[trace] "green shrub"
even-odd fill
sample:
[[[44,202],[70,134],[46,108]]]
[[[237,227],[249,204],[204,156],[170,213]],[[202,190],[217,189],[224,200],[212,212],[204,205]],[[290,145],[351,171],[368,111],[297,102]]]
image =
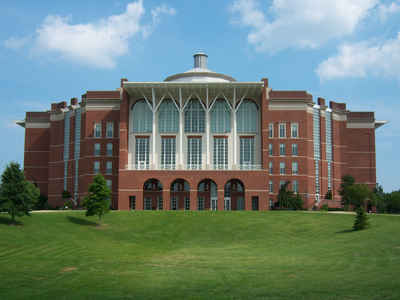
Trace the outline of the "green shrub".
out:
[[[356,216],[355,221],[353,226],[353,230],[357,231],[358,230],[366,229],[369,225],[368,221],[368,217],[365,211],[362,207],[358,207],[356,211]]]
[[[320,208],[321,211],[328,211],[329,209],[328,204],[323,204]]]

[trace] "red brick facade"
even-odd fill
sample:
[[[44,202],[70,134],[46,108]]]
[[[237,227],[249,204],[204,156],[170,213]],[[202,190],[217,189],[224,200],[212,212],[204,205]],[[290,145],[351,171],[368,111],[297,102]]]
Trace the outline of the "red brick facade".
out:
[[[263,79],[264,84],[260,91],[260,99],[256,99],[261,106],[260,114],[261,126],[260,130],[261,142],[260,148],[255,150],[261,152],[261,170],[128,170],[130,101],[138,100],[124,86],[125,78],[121,83],[121,88],[115,91],[87,91],[79,104],[74,97],[69,107],[65,102],[52,104],[50,112],[27,112],[25,122],[25,145],[24,166],[26,177],[39,186],[41,193],[47,196],[52,206],[62,206],[61,194],[66,181],[67,190],[73,195],[77,192],[78,201],[84,197],[93,178],[95,161],[100,162],[100,171],[112,184],[112,205],[114,209],[126,210],[130,209],[130,199],[135,199],[135,209],[144,209],[144,183],[150,179],[158,179],[163,189],[154,193],[163,200],[163,209],[171,209],[171,184],[177,179],[184,179],[191,189],[184,194],[190,198],[190,209],[198,210],[199,184],[203,179],[210,179],[217,185],[218,209],[224,210],[224,187],[227,182],[234,179],[240,181],[244,187],[244,208],[251,211],[253,197],[258,197],[258,210],[269,210],[271,201],[276,201],[280,181],[297,180],[298,190],[305,202],[307,209],[316,205],[316,172],[314,153],[314,143],[313,96],[304,91],[278,91],[268,88],[268,79]],[[320,143],[319,176],[321,201],[317,205],[325,202],[332,206],[340,206],[338,191],[343,174],[350,174],[359,182],[374,187],[376,182],[375,141],[375,121],[373,112],[363,113],[347,111],[344,103],[331,102],[328,109],[323,98],[317,100],[320,123]],[[332,113],[332,164],[331,171],[333,200],[327,201],[323,197],[328,191],[328,172],[326,130],[326,113]],[[79,107],[81,111],[80,137],[75,136],[76,112]],[[69,111],[69,138],[68,145],[64,145],[65,121],[67,111]],[[106,137],[106,122],[113,122],[113,137]],[[101,137],[94,137],[94,123],[101,123]],[[279,124],[286,124],[286,137],[279,137]],[[291,137],[291,124],[298,124],[298,137]],[[106,162],[112,162],[112,174],[106,174]],[[75,158],[76,144],[77,138],[80,142],[79,158]],[[293,176],[292,165],[294,161],[298,163],[298,173]],[[299,154],[291,155],[292,144],[297,144]],[[100,144],[100,155],[94,155],[94,144]],[[280,175],[280,165],[285,162],[285,175]],[[112,155],[106,152],[107,144],[112,144]],[[286,155],[280,155],[281,144],[285,145]],[[69,146],[69,158],[65,161],[65,148]],[[273,134],[270,138],[269,125],[273,125]],[[273,154],[269,154],[269,144],[272,144]],[[76,179],[75,165],[78,165],[78,179]],[[268,184],[271,180],[273,185],[272,192]],[[272,174],[268,171],[272,161]],[[65,164],[67,164],[67,176],[65,177]]]

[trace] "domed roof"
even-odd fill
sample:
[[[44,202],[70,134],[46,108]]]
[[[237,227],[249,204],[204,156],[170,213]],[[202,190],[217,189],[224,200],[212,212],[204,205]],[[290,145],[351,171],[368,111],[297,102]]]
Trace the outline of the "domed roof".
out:
[[[218,73],[212,71],[207,68],[207,61],[208,55],[203,52],[197,52],[193,55],[194,57],[194,68],[185,72],[172,75],[168,77],[163,81],[168,82],[191,82],[195,83],[200,82],[198,83],[219,82],[235,82],[236,80],[230,76],[224,74]]]

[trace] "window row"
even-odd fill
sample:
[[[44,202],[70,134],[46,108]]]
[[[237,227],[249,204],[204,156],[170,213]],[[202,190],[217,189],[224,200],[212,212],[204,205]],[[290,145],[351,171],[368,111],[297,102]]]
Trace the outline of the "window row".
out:
[[[176,137],[161,137],[161,147],[160,160],[162,169],[175,169],[176,161]],[[202,168],[202,137],[188,137],[187,142],[187,169],[195,170]],[[213,164],[215,169],[228,169],[228,137],[214,137],[213,146]],[[150,162],[150,149],[149,145],[150,141],[149,137],[141,137],[137,136],[135,140],[135,164],[137,169],[148,169]],[[252,168],[255,162],[254,137],[244,137],[240,139],[240,164],[241,168]]]
[[[106,156],[113,156],[113,144],[111,143],[107,143],[106,146]],[[101,144],[99,143],[95,143],[94,146],[94,156],[100,156],[101,154]]]
[[[279,154],[280,156],[284,156],[287,155],[286,148],[286,144],[281,143],[279,146]],[[291,155],[295,156],[299,155],[298,148],[298,144],[294,143],[295,144],[291,144]],[[274,154],[273,148],[273,144],[269,144],[268,152],[270,156],[273,156]]]
[[[290,126],[290,137],[293,138],[298,138],[299,136],[299,124],[297,123],[291,123]],[[287,134],[286,123],[279,123],[278,126],[278,137],[280,138],[284,138],[289,137]],[[269,123],[268,130],[268,134],[269,138],[273,138],[274,136],[274,123]]]
[[[296,193],[300,192],[299,191],[299,184],[297,180],[294,180],[290,182],[289,189],[290,190]],[[269,183],[269,191],[270,193],[274,193],[275,191],[274,188],[274,184],[273,180],[270,180]],[[283,180],[280,180],[279,183],[279,190],[275,192],[278,192],[284,186],[287,181]]]
[[[241,103],[236,113],[237,127],[237,132],[242,133],[257,133],[259,125],[259,111],[257,106],[253,101],[244,99]],[[191,99],[186,106],[184,110],[184,131],[187,133],[204,133],[206,129],[206,112],[201,102],[197,99]],[[212,133],[226,133],[231,132],[231,108],[226,100],[222,99],[217,99],[213,105],[210,112],[210,127]],[[179,132],[179,111],[175,102],[170,99],[165,99],[161,104],[158,111],[158,131],[161,133],[175,133]],[[144,100],[138,100],[132,107],[133,120],[132,129],[133,133],[149,133],[153,131],[153,113],[149,104]]]
[[[106,133],[105,137],[108,138],[113,138],[114,136],[114,122],[112,121],[107,121],[106,124]],[[101,138],[102,136],[102,123],[100,122],[95,122],[94,127],[94,132],[93,136],[96,138]]]
[[[110,175],[114,172],[113,171],[112,161],[106,161],[106,166],[105,173],[106,175]],[[94,161],[94,170],[93,168],[94,174],[99,174],[100,172],[100,161]]]
[[[280,175],[284,175],[287,173],[286,166],[285,162],[280,162],[279,165],[279,173]],[[298,175],[299,173],[298,162],[294,162],[296,161],[292,162],[292,175]],[[269,163],[269,174],[273,174],[274,172],[273,167],[273,163],[271,160]]]

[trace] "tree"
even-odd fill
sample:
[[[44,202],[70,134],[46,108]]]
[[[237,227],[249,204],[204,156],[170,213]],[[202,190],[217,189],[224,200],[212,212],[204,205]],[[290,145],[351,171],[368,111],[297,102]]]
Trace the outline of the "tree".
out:
[[[38,200],[35,204],[33,208],[35,210],[42,210],[47,209],[49,208],[48,199],[45,195],[41,194],[40,194],[38,198]]]
[[[38,200],[40,193],[39,189],[33,184],[26,180],[23,172],[20,168],[19,164],[15,162],[11,162],[6,168],[2,175],[2,180],[0,188],[0,206],[10,214],[13,223],[15,223],[15,218],[30,214],[30,212]]]
[[[86,216],[98,215],[100,222],[102,217],[105,213],[109,212],[111,191],[107,186],[106,182],[104,178],[100,173],[94,177],[93,183],[89,187],[89,195],[84,198],[83,202],[83,206],[87,209]]]
[[[373,196],[372,192],[368,186],[363,184],[355,184],[348,187],[347,186],[346,196],[349,200],[349,204],[350,204],[357,208],[361,207],[365,207],[367,200],[372,200]]]
[[[278,203],[280,208],[290,208],[290,201],[293,196],[293,192],[288,189],[288,187],[290,183],[290,181],[286,181],[280,188],[279,190],[278,197]]]
[[[353,185],[354,185],[355,181],[355,179],[350,175],[344,175],[342,178],[342,182],[340,186],[339,194],[340,194],[342,198],[341,203],[345,208],[348,208],[350,204],[350,199],[348,193],[348,188]]]
[[[65,190],[63,190],[62,194],[62,198],[64,202],[63,207],[65,209],[72,209],[74,205],[73,201],[71,199],[71,195],[69,191]]]
[[[330,190],[328,190],[325,196],[325,199],[330,200],[332,200],[333,196],[332,195],[332,191]]]
[[[280,208],[286,208],[290,209],[299,210],[303,208],[303,200],[300,195],[300,194],[296,193],[296,194],[292,191],[288,189],[289,185],[290,185],[290,181],[286,181],[284,185],[282,185],[279,191],[278,196],[278,204]]]
[[[365,212],[364,208],[360,207],[358,207],[356,211],[356,216],[355,221],[353,226],[353,230],[358,231],[356,230],[361,230],[367,228],[369,225],[368,221],[368,217],[366,213]]]

